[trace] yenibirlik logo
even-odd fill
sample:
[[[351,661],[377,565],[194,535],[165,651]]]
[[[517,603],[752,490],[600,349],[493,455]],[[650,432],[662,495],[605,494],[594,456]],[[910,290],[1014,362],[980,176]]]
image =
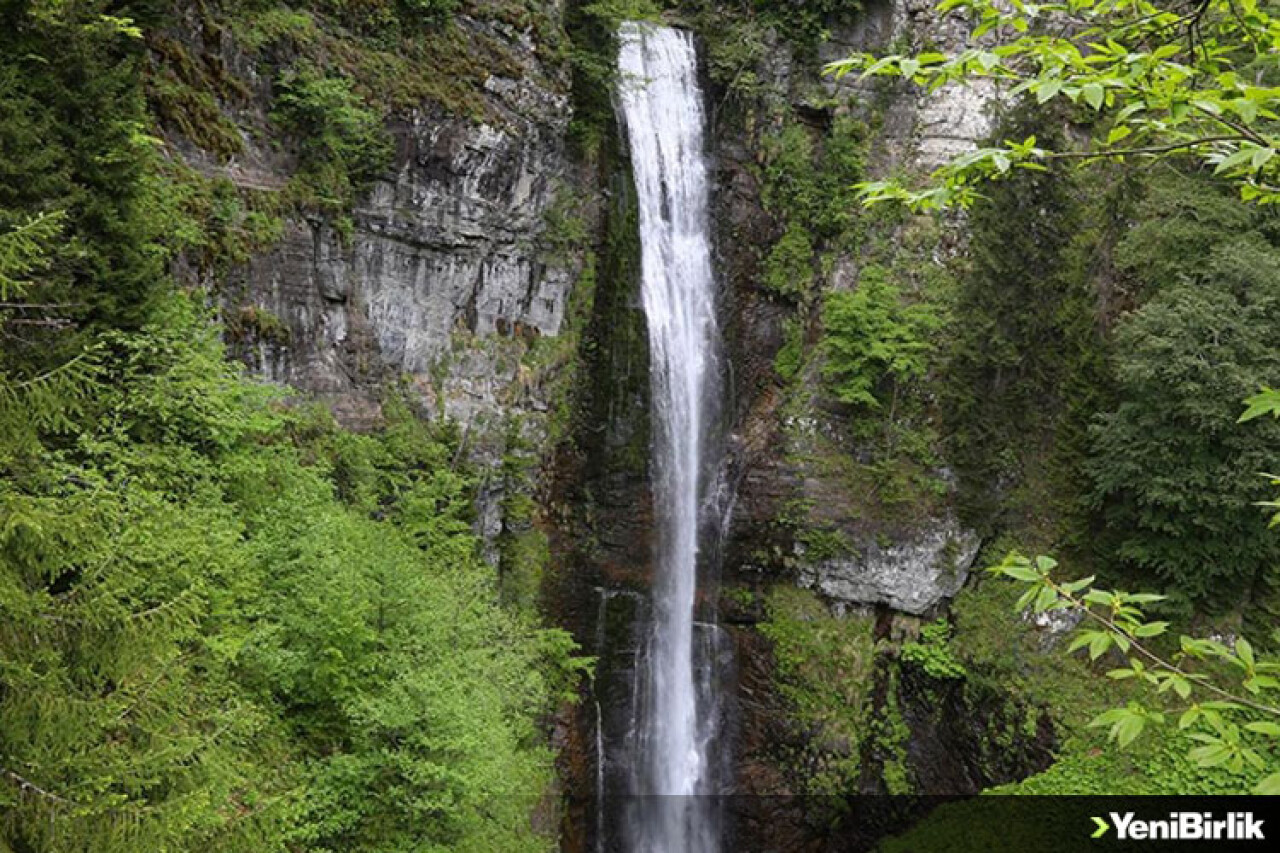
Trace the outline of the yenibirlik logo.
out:
[[[1170,812],[1168,819],[1149,820],[1137,818],[1133,812],[1123,813],[1109,812],[1111,823],[1099,817],[1092,818],[1096,826],[1091,838],[1103,838],[1114,825],[1116,839],[1121,840],[1170,840],[1183,841],[1206,840],[1225,840],[1236,841],[1265,840],[1262,819],[1255,818],[1251,812],[1230,812],[1222,819],[1215,819],[1213,812]]]

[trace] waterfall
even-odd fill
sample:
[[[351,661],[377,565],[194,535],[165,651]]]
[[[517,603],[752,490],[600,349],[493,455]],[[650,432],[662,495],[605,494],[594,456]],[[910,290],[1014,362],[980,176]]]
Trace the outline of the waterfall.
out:
[[[695,642],[695,610],[698,585],[700,511],[715,464],[712,435],[719,398],[719,354],[709,234],[709,184],[704,152],[704,117],[693,39],[682,30],[627,22],[620,28],[618,107],[629,145],[638,202],[643,306],[646,313],[650,351],[653,489],[658,528],[651,628],[637,668],[635,718],[632,722],[632,793],[639,795],[627,829],[630,848],[641,853],[708,853],[716,848],[716,831],[704,795],[716,792],[716,774],[710,754],[717,727],[714,652],[706,651],[716,640]]]

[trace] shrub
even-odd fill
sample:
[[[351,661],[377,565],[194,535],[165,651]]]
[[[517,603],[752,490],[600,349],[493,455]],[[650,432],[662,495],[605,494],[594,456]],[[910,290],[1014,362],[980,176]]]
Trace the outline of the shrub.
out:
[[[392,153],[390,139],[383,126],[381,116],[365,104],[353,89],[351,81],[345,78],[326,76],[313,67],[305,65],[285,72],[278,81],[277,105],[272,117],[299,139],[300,167],[297,177],[304,201],[335,212],[349,207],[356,193],[377,177],[387,166]]]
[[[932,308],[924,304],[906,305],[896,286],[890,282],[883,267],[871,266],[863,270],[857,290],[828,293],[823,310],[825,333],[822,344],[825,361],[823,371],[837,399],[845,403],[872,409],[881,408],[885,385],[898,385],[923,376],[930,347],[928,336],[937,326],[937,317]]]

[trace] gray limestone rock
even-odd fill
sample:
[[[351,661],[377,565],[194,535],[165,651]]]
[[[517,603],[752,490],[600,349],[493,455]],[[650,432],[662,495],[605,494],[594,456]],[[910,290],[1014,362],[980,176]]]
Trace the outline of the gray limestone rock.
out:
[[[837,80],[828,78],[823,82],[831,95],[851,94],[872,102],[888,93],[893,107],[884,111],[884,124],[877,152],[878,166],[885,171],[897,166],[928,170],[973,147],[992,130],[991,106],[998,96],[993,85],[985,81],[946,85],[933,92],[883,78],[864,80],[856,73]],[[905,44],[920,49],[924,44],[943,51],[961,50],[969,40],[970,24],[958,15],[939,16],[934,9],[934,0],[871,0],[852,27],[838,28],[820,48],[820,58],[824,63],[839,60],[857,52],[879,53],[894,49],[890,46]]]
[[[945,516],[931,525],[886,543],[869,541],[855,547],[855,555],[825,560],[799,569],[800,585],[812,588],[834,602],[845,604],[885,604],[897,610],[916,615],[923,614],[941,600],[953,596],[964,584],[980,544],[979,538],[971,531],[962,529],[953,517]]]

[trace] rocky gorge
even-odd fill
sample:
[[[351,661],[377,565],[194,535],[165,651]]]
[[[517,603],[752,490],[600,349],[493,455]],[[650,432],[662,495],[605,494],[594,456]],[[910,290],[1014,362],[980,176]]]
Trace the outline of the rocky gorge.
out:
[[[1211,0],[1190,17],[1144,4],[1011,5],[991,0],[17,0],[0,4],[0,849],[24,853],[407,853],[1079,849],[1088,816],[1057,808],[1066,796],[1279,793],[1280,541],[1274,530],[1280,371],[1280,88],[1280,31],[1266,6]]]
[[[863,7],[829,11],[821,40],[789,33],[773,19],[712,2],[664,11],[662,19],[699,37],[709,94],[715,259],[729,364],[717,545],[724,569],[719,583],[701,590],[701,608],[720,610],[736,655],[724,688],[736,696],[730,764],[743,807],[736,821],[763,849],[838,849],[842,834],[796,803],[836,791],[959,795],[1013,780],[1045,765],[1054,736],[1046,718],[1022,731],[1006,716],[1036,714],[999,695],[930,677],[897,655],[965,584],[982,539],[956,507],[956,474],[928,447],[895,457],[878,436],[850,428],[860,414],[825,390],[820,304],[829,293],[857,293],[868,268],[894,268],[919,295],[964,250],[965,222],[859,221],[847,186],[857,177],[926,169],[978,142],[992,127],[993,94],[960,85],[931,93],[823,74],[823,65],[852,52],[905,44],[959,45],[968,33],[918,0],[874,0]],[[234,351],[255,373],[326,401],[342,423],[361,430],[380,423],[380,397],[388,386],[404,387],[423,417],[456,423],[465,453],[483,472],[475,521],[489,559],[527,605],[571,630],[585,651],[599,658],[593,686],[555,722],[566,801],[562,850],[593,850],[598,781],[600,750],[624,738],[607,709],[624,701],[652,574],[647,359],[638,293],[635,203],[624,146],[608,105],[610,80],[567,62],[564,45],[604,58],[614,50],[611,12],[572,4],[474,2],[450,22],[448,58],[472,52],[485,56],[447,91],[409,99],[387,114],[391,157],[344,210],[305,208],[283,214],[277,235],[217,272],[185,258],[178,273],[215,295]],[[285,193],[305,156],[305,140],[281,147],[270,135],[278,89],[262,66],[291,51],[317,51],[322,61],[343,61],[333,42],[250,41],[197,5],[151,47],[182,51],[198,67],[239,81],[235,92],[218,94],[218,110],[239,139],[234,155],[208,150],[176,121],[166,125],[167,145],[187,168],[257,197]],[[778,661],[779,622],[792,628],[846,623],[857,647],[835,708],[799,719],[794,710],[804,666]],[[796,160],[845,212],[812,214],[772,169]],[[785,275],[801,279],[779,289],[772,252],[798,227],[814,233]],[[982,742],[988,730],[1012,728],[1015,747],[994,758]],[[798,364],[780,371],[779,353],[799,349]],[[893,720],[893,732],[866,727],[876,717]],[[450,75],[426,65],[400,70]]]

